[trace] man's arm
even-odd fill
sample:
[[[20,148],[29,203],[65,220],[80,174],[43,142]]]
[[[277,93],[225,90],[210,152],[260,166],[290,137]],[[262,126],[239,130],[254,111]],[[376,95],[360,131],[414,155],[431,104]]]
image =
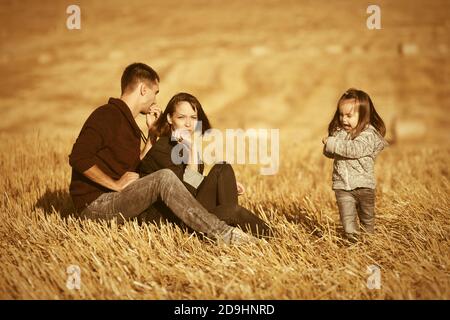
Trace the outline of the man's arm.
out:
[[[126,172],[119,180],[115,180],[110,177],[103,172],[96,164],[82,173],[86,176],[86,177],[100,185],[101,185],[109,189],[114,191],[118,191],[118,192],[122,190],[131,183],[139,178],[138,174],[134,172]]]
[[[95,165],[95,159],[97,152],[101,149],[104,142],[102,137],[98,129],[93,126],[89,124],[90,118],[87,122],[83,127],[76,141],[73,146],[71,154],[69,156],[69,163],[77,172],[82,173],[94,165]]]
[[[112,124],[115,123],[108,114],[97,112],[92,114],[83,127],[74,145],[71,153],[69,157],[69,163],[74,169],[96,183],[114,191],[119,191],[126,187],[130,183],[136,179],[137,173],[126,173],[118,180],[114,180],[103,172],[96,164],[96,154],[105,144],[102,133],[105,129],[101,127],[101,124],[106,123]],[[101,118],[102,121],[97,120]]]
[[[161,114],[161,110],[156,104],[150,108],[150,113],[146,114],[146,124],[149,130],[155,123]],[[148,134],[148,138],[146,143],[143,149],[140,154],[140,160],[142,160],[150,149],[151,149],[152,145],[150,137]]]
[[[146,143],[143,149],[140,154],[140,160],[142,160],[151,148],[152,146],[151,140],[152,139],[148,138]]]

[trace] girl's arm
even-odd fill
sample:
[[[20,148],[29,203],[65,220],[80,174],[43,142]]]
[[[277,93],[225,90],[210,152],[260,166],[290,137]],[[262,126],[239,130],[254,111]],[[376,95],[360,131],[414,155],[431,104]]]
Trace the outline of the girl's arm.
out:
[[[324,145],[323,148],[323,154],[327,157],[333,159],[334,159],[334,157],[333,153],[327,151],[326,149],[326,145],[328,138],[329,137],[327,137],[322,140],[322,141]]]
[[[362,157],[369,156],[373,154],[374,150],[375,137],[373,132],[368,131],[362,132],[359,136],[352,140],[347,140],[341,139],[334,137],[328,137],[325,147],[324,153],[327,153],[353,159],[357,159]]]
[[[323,151],[323,153],[327,158],[334,159],[334,155],[331,153],[326,151],[326,146],[324,146]]]
[[[327,158],[334,159],[334,154],[331,152],[327,151],[326,147],[327,141],[330,137],[336,137],[338,136],[338,132],[335,131],[331,136],[324,137],[322,140],[323,145],[324,143],[323,149],[323,153]]]

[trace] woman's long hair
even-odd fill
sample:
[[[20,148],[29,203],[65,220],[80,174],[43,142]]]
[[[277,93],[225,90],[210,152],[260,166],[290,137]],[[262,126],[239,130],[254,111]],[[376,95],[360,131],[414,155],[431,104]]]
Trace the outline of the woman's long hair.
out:
[[[188,93],[180,92],[173,96],[168,103],[163,113],[149,130],[149,137],[154,144],[157,139],[162,136],[170,136],[172,131],[171,126],[168,122],[167,117],[170,114],[171,118],[176,110],[177,105],[181,102],[188,102],[192,107],[194,111],[197,111],[197,116],[198,120],[197,125],[201,125],[201,131],[203,135],[206,131],[211,128],[210,123],[200,103],[197,98],[192,95]]]
[[[339,107],[344,100],[355,100],[355,105],[359,113],[358,123],[355,129],[352,130],[351,137],[353,139],[359,135],[365,128],[369,123],[384,137],[386,133],[386,128],[384,122],[376,111],[373,103],[369,96],[366,92],[356,89],[350,88],[342,95],[337,104],[337,108],[335,113],[328,127],[328,132],[329,136],[333,135],[342,125],[340,121],[340,116]]]

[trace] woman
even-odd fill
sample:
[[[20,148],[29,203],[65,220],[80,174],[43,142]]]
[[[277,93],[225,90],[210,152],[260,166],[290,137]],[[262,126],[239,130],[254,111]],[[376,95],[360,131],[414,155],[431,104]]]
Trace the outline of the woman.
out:
[[[141,162],[140,171],[141,176],[149,174],[161,169],[167,168],[173,171],[198,201],[209,211],[230,225],[240,227],[244,230],[250,229],[253,234],[259,236],[270,236],[270,229],[268,225],[254,214],[238,204],[238,191],[241,195],[244,191],[242,186],[236,182],[235,174],[231,165],[224,163],[215,164],[207,176],[203,176],[204,164],[198,164],[197,158],[196,145],[192,142],[195,129],[200,123],[202,135],[211,127],[208,119],[199,101],[193,96],[187,93],[177,93],[169,102],[163,114],[149,131],[149,138],[153,140],[153,146]],[[161,203],[155,205],[160,215],[170,220],[178,222],[168,208]]]

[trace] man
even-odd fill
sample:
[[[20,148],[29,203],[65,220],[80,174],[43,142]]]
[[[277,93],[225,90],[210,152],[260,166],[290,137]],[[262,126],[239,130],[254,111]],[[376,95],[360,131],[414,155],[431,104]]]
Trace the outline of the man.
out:
[[[140,161],[152,146],[149,138],[141,152],[140,147],[141,132],[135,120],[139,114],[145,114],[149,129],[161,113],[156,104],[156,96],[159,91],[159,75],[150,67],[142,63],[133,63],[124,70],[121,80],[121,99],[110,98],[107,104],[96,109],[85,122],[69,156],[69,162],[72,167],[72,177],[70,187],[70,193],[79,216],[84,218],[109,220],[115,218],[120,220],[136,217],[160,199],[188,226],[194,230],[204,233],[209,237],[230,244],[236,244],[255,241],[253,237],[236,228],[231,227],[203,208],[188,191],[174,173],[168,169],[161,170],[140,179],[136,171]]]

